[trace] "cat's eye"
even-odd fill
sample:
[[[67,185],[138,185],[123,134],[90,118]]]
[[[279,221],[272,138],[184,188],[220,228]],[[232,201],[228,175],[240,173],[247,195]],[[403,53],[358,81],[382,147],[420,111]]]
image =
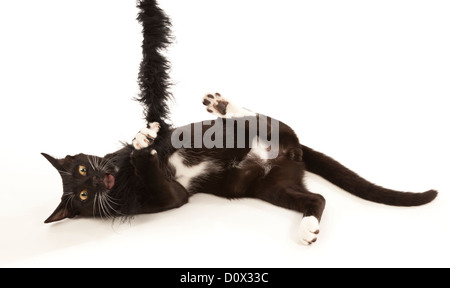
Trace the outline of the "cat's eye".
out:
[[[88,194],[87,190],[84,190],[80,192],[79,196],[82,201],[87,200],[88,196]]]
[[[85,166],[81,165],[80,165],[78,169],[79,173],[83,176],[86,176],[87,172],[87,168]]]

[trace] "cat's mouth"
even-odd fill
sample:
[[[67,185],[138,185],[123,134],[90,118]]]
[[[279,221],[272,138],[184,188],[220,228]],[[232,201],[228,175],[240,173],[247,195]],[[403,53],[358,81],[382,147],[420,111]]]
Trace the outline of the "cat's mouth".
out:
[[[115,179],[113,175],[109,174],[105,174],[103,181],[106,188],[106,189],[111,190],[113,187],[115,183]]]

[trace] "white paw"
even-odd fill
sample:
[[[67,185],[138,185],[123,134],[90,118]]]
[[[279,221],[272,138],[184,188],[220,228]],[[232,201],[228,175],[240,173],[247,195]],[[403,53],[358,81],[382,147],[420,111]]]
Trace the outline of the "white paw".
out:
[[[220,94],[218,93],[204,95],[203,100],[203,105],[207,106],[207,111],[212,114],[216,115],[222,118],[242,117],[251,116],[256,116],[257,114],[253,112],[241,107],[234,104]]]
[[[310,245],[316,241],[317,240],[317,236],[319,232],[319,222],[317,218],[313,216],[308,216],[303,218],[300,224],[299,235],[300,233],[300,240],[302,244],[306,245]]]
[[[218,116],[222,117],[226,116],[227,112],[227,107],[229,103],[229,101],[223,97],[218,93],[213,93],[215,94],[210,93],[212,94],[208,94],[203,97],[203,104],[207,107],[207,111],[212,114],[218,115]]]
[[[158,122],[154,122],[149,124],[146,128],[141,129],[136,135],[132,142],[133,147],[138,150],[146,148],[152,144],[154,139],[157,138],[157,133],[159,132],[160,126]]]
[[[137,133],[135,137],[132,142],[133,147],[137,150],[140,150],[145,148],[149,146],[150,144],[150,140],[144,135],[140,133]]]
[[[141,129],[139,133],[140,133],[151,139],[155,139],[157,136],[158,131],[159,133],[160,128],[160,124],[157,122],[152,122],[154,123],[149,123],[146,128]]]
[[[153,122],[148,124],[147,128],[151,134],[151,135],[155,135],[150,137],[156,138],[161,126],[160,125],[158,122]]]

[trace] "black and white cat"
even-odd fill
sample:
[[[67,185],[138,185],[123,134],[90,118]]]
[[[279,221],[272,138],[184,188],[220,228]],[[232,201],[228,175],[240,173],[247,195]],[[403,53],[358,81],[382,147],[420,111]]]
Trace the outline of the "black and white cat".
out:
[[[139,11],[138,19],[143,25],[142,60],[138,78],[141,92],[138,99],[143,105],[147,127],[140,130],[131,144],[127,144],[120,150],[102,157],[80,154],[58,159],[42,152],[44,157],[57,169],[62,178],[63,192],[60,204],[44,223],[48,223],[78,216],[109,218],[128,217],[143,213],[154,213],[179,207],[187,203],[190,196],[196,193],[208,193],[227,198],[257,198],[285,208],[297,211],[303,214],[299,232],[301,242],[308,245],[316,241],[321,217],[325,206],[325,198],[308,190],[303,182],[305,170],[321,176],[341,188],[357,196],[375,202],[398,206],[415,206],[425,204],[433,200],[438,195],[434,189],[421,193],[401,192],[383,188],[369,182],[331,158],[300,143],[294,131],[287,125],[277,120],[245,109],[231,102],[217,93],[206,95],[202,100],[208,112],[220,116],[216,120],[199,122],[175,129],[168,124],[169,77],[167,72],[169,64],[161,52],[170,42],[170,20],[158,6],[155,0],[137,0]]]
[[[300,144],[295,132],[287,125],[269,117],[249,111],[234,104],[219,94],[207,94],[202,101],[209,112],[220,117],[215,120],[195,123],[172,130],[169,137],[162,139],[157,135],[161,125],[155,122],[140,130],[131,144],[117,152],[103,158],[81,154],[60,159],[43,154],[59,171],[63,180],[64,192],[61,203],[46,223],[76,216],[115,217],[157,212],[179,207],[187,203],[190,196],[196,193],[208,193],[227,198],[258,198],[278,206],[294,210],[304,214],[299,229],[299,236],[302,243],[307,245],[316,241],[321,217],[325,206],[325,200],[321,195],[310,192],[303,181],[305,170],[317,174],[356,196],[379,203],[398,206],[414,206],[428,203],[436,197],[437,192],[433,190],[422,193],[401,192],[383,188],[367,181],[329,157]],[[152,146],[157,140],[163,142],[170,152],[162,156]]]

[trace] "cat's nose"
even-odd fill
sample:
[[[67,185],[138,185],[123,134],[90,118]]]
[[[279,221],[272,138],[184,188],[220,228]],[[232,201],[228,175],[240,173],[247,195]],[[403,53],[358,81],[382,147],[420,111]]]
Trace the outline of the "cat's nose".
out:
[[[94,185],[97,186],[101,184],[103,184],[103,177],[102,177],[98,175],[97,175],[93,177]]]

